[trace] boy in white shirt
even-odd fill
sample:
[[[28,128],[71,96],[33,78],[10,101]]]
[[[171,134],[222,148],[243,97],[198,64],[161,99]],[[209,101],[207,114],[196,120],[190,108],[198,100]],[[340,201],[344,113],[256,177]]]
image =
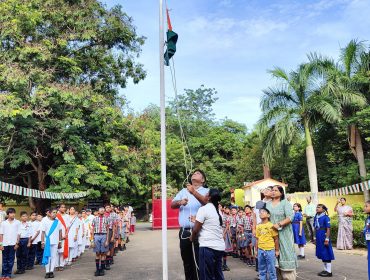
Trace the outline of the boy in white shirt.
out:
[[[17,250],[16,249],[17,265],[17,270],[15,274],[24,274],[26,268],[28,255],[28,251],[31,244],[31,238],[33,233],[31,224],[28,221],[28,216],[27,212],[23,211],[20,214],[21,219],[21,223],[19,227],[19,246]]]
[[[54,278],[54,269],[56,265],[58,258],[58,250],[61,246],[62,234],[61,223],[56,217],[57,213],[57,209],[47,210],[47,218],[42,220],[42,228],[41,243],[44,250],[43,258],[42,263],[46,269],[46,273],[45,278]]]
[[[42,225],[43,215],[39,214],[37,214],[37,220],[39,223],[39,230],[40,230],[39,234],[39,238],[37,238],[38,242],[37,241],[36,254],[36,260],[35,264],[37,265],[41,265],[42,263],[43,251],[41,241],[42,228],[41,227]]]
[[[59,256],[57,265],[56,270],[59,271],[63,271],[65,265],[68,260],[69,251],[68,238],[68,229],[70,225],[69,215],[67,214],[66,213],[66,205],[63,203],[59,205],[59,207],[57,217],[57,219],[61,222],[62,236],[62,240],[61,247],[58,251],[58,256]]]
[[[36,212],[32,212],[30,216],[30,222],[32,229],[31,245],[28,252],[28,256],[26,270],[32,270],[34,267],[37,245],[38,242],[41,242],[40,223],[37,219],[37,214]]]
[[[7,213],[8,219],[2,222],[0,226],[0,249],[2,252],[2,279],[10,279],[11,277],[13,266],[14,264],[15,252],[18,248],[19,236],[18,231],[19,233],[20,222],[14,218],[16,213],[15,208],[9,208],[6,213]]]

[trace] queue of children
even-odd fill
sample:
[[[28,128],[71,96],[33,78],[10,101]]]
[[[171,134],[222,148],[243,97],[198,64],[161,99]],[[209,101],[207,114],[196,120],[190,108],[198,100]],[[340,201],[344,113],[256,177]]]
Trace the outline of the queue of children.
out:
[[[34,212],[29,214],[24,211],[20,212],[20,220],[16,220],[16,210],[8,207],[0,224],[0,249],[2,253],[2,271],[0,280],[11,279],[15,258],[17,259],[17,268],[14,274],[24,274],[28,270],[33,270],[35,265],[41,265],[45,267],[45,279],[55,277],[54,271],[63,271],[66,266],[70,266],[78,260],[87,248],[92,248],[96,254],[96,269],[95,276],[103,276],[114,262],[113,258],[118,252],[126,250],[126,243],[129,239],[131,214],[128,207],[119,208],[108,204],[93,213],[90,209],[85,209],[79,212],[73,206],[68,209],[65,204],[61,204],[56,208],[47,209],[44,216]]]
[[[228,256],[235,258],[239,258],[248,266],[255,266],[258,273],[258,279],[262,280],[269,279],[271,280],[280,279],[276,271],[277,260],[280,256],[279,243],[279,232],[270,221],[270,212],[266,207],[265,202],[256,209],[248,205],[243,209],[236,206],[224,207],[220,206],[219,210],[222,217],[222,221],[223,235],[225,243],[225,251],[223,259],[222,271],[230,271],[226,261]],[[330,219],[328,215],[328,210],[325,205],[319,204],[316,208],[316,214],[314,217],[314,225],[316,238],[316,257],[323,261],[324,269],[317,274],[322,277],[333,277],[331,263],[335,259],[330,238]],[[305,254],[304,249],[306,242],[303,222],[302,207],[298,202],[293,205],[294,217],[289,225],[285,225],[292,227],[293,235],[291,242],[297,244],[299,252],[298,259],[305,259]],[[370,200],[365,207],[365,211],[369,216],[365,224],[364,232],[370,246]]]

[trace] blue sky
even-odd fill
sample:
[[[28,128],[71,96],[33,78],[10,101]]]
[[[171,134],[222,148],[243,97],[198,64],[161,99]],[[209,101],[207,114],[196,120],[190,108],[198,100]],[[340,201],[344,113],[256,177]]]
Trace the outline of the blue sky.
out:
[[[267,69],[277,66],[290,70],[306,60],[307,53],[314,51],[337,58],[341,47],[345,46],[351,39],[370,40],[370,1],[366,0],[215,0],[167,0],[170,9],[173,28],[180,36],[175,57],[178,89],[181,93],[184,88],[196,89],[202,84],[217,90],[219,99],[214,107],[218,120],[226,117],[245,124],[251,130],[260,116],[259,102],[263,90],[276,82],[267,74]],[[151,103],[159,104],[158,20],[158,0],[104,0],[109,7],[116,4],[122,5],[124,11],[133,17],[138,34],[148,37],[139,60],[147,71],[147,78],[137,85],[130,83],[122,92],[130,102],[130,106],[136,111],[141,111]],[[174,98],[174,94],[170,81],[170,74],[167,68],[166,99]]]

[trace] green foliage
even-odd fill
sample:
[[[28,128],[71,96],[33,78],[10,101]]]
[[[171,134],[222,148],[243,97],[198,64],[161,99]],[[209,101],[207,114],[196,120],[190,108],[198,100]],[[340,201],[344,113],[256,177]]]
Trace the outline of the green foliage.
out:
[[[364,237],[363,231],[364,227],[365,219],[363,220],[353,220],[353,243],[354,247],[366,248],[366,241]],[[337,241],[338,231],[338,220],[334,218],[331,218],[331,231],[330,238],[333,245],[335,245]]]
[[[146,76],[141,65],[135,62],[145,38],[137,36],[132,19],[117,6],[107,10],[99,1],[32,0],[28,1],[7,0],[0,2],[0,121],[3,125],[0,135],[0,147],[1,176],[4,180],[40,190],[69,191],[93,189],[92,196],[100,196],[106,200],[113,194],[130,188],[133,183],[140,185],[140,180],[134,171],[139,169],[135,163],[141,146],[139,131],[133,125],[129,117],[123,114],[123,102],[118,95],[118,87],[125,87],[129,79],[138,82]]]

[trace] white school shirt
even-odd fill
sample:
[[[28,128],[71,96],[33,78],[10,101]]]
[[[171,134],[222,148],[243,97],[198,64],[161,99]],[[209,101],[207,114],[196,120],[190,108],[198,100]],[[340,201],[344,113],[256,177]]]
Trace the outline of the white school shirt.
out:
[[[79,218],[78,217],[78,222],[77,220],[79,227],[78,236],[77,241],[79,245],[82,245],[83,240],[82,236],[84,233],[84,225],[81,219]]]
[[[32,244],[36,244],[41,241],[41,227],[40,229],[41,223],[41,222],[37,220],[33,221],[31,223],[33,233],[32,238],[34,238],[38,230],[39,231],[40,231],[39,233],[32,243]]]
[[[20,221],[15,219],[10,223],[8,219],[4,221],[3,221],[0,226],[0,234],[3,234],[3,246],[13,246],[16,244],[17,240],[18,232],[19,234]]]
[[[58,223],[55,229],[51,235],[50,238],[50,244],[53,245],[57,245],[59,242],[59,232],[61,229],[61,225],[60,221],[56,219],[58,222]],[[47,219],[43,219],[41,226],[42,230],[42,232],[45,232],[45,243],[46,241],[46,237],[49,233],[51,227],[54,222],[55,221],[48,218]]]
[[[62,217],[64,221],[67,228],[68,229],[70,225],[70,216],[67,214],[63,214]],[[64,227],[62,223],[60,223],[60,224],[62,231],[62,237],[65,237],[66,233],[66,229]]]
[[[220,223],[218,212],[212,203],[207,203],[207,204],[199,208],[196,217],[197,221],[203,224],[201,230],[199,234],[199,247],[205,247],[210,248],[214,250],[221,251],[225,251],[225,242],[223,238],[223,231],[222,227]]]
[[[79,226],[79,219],[76,215],[75,217],[68,217],[70,218],[69,227],[68,237],[69,241],[69,245],[73,245],[75,234],[76,236],[76,228],[80,227]],[[72,247],[74,246],[70,246],[68,247]]]
[[[19,230],[18,234],[20,235],[20,238],[28,238],[32,236],[33,235],[33,231],[31,223],[27,221],[28,222],[22,223],[24,222],[20,222]]]

